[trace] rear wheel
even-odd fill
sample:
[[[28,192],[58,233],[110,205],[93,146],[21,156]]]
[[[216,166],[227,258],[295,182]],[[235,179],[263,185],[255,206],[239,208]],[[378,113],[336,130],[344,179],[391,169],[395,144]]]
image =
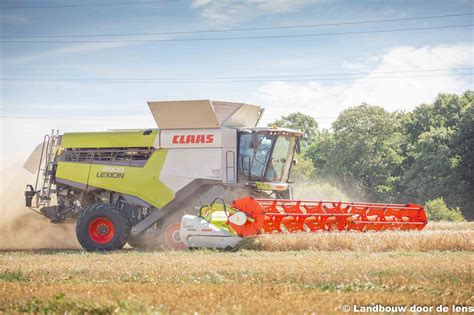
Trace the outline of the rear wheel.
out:
[[[89,207],[81,213],[76,225],[76,235],[79,242],[84,249],[90,251],[105,251],[121,249],[127,241],[130,233],[130,225],[125,215],[121,213],[119,209],[109,204],[96,204]]]

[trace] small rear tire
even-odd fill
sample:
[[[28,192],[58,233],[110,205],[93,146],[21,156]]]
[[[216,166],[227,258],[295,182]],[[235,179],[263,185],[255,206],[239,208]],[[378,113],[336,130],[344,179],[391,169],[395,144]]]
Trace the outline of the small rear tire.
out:
[[[128,244],[133,247],[139,249],[154,249],[177,250],[184,250],[186,247],[179,237],[179,232],[181,223],[179,217],[164,218],[164,222],[159,223],[157,227],[150,228],[137,236],[131,236],[128,241]]]
[[[163,248],[169,250],[176,250],[178,251],[186,249],[185,245],[182,241],[179,234],[180,234],[181,220],[182,215],[174,215],[168,218],[167,218],[162,222],[161,227],[161,232],[159,240]]]
[[[123,248],[129,237],[130,231],[130,223],[122,212],[114,206],[109,204],[94,204],[82,212],[79,217],[76,224],[76,232],[77,240],[84,249],[88,251],[104,251],[117,250]]]

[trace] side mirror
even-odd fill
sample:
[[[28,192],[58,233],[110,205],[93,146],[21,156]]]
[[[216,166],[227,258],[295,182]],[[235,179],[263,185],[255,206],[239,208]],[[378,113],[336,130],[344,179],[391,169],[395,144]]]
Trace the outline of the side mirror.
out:
[[[298,153],[298,155],[301,151],[301,145],[300,138],[297,138],[296,140],[296,144],[295,149],[296,147],[296,153]]]

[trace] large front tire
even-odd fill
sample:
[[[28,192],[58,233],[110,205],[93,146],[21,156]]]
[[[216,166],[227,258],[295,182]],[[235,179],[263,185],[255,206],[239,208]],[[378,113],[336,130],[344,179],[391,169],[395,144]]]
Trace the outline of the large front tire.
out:
[[[88,251],[104,251],[117,250],[123,248],[129,237],[130,231],[130,224],[124,214],[117,208],[109,204],[96,204],[89,207],[84,211],[81,214],[76,224],[76,233],[77,239],[83,248]]]

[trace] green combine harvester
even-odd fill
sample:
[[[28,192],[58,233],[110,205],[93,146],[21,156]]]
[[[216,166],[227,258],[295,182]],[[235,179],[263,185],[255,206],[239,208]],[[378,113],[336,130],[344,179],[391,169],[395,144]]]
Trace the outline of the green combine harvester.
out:
[[[283,128],[256,127],[264,111],[260,106],[246,104],[204,100],[182,101],[148,102],[149,108],[159,128],[59,134],[55,132],[44,137],[35,185],[28,185],[25,194],[27,206],[47,217],[53,223],[76,222],[77,239],[85,250],[114,250],[122,248],[126,243],[138,248],[153,248],[182,249],[187,247],[236,248],[243,237],[264,233],[330,230],[350,230],[421,229],[427,223],[423,208],[417,205],[398,205],[292,200],[292,187],[288,180],[303,133]]]

